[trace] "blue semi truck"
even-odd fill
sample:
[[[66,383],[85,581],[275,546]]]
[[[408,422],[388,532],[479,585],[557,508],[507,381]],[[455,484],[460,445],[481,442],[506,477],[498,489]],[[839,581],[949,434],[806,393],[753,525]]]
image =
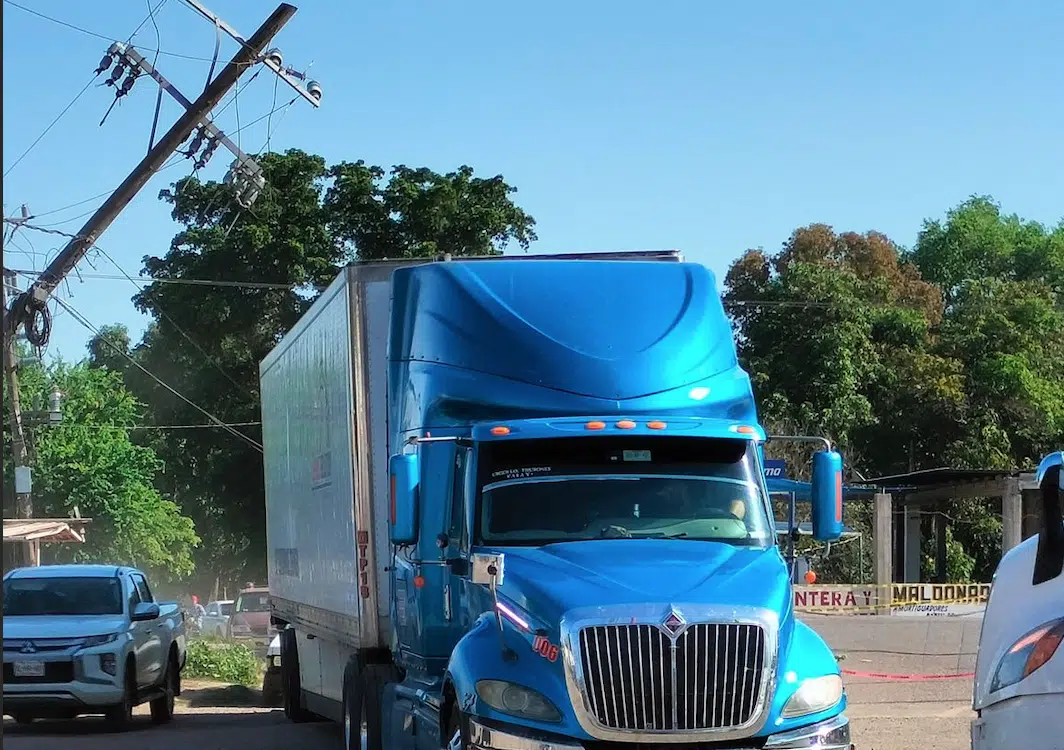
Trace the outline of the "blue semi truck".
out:
[[[711,272],[674,252],[414,260],[350,265],[260,365],[270,590],[273,622],[281,631],[281,680],[285,714],[295,722],[331,719],[344,725],[344,748],[376,750],[633,750],[655,744],[705,748],[852,748],[839,665],[822,638],[795,617],[788,569],[780,552],[763,472],[766,436]],[[812,457],[813,536],[831,542],[842,532],[842,457],[825,441]]]

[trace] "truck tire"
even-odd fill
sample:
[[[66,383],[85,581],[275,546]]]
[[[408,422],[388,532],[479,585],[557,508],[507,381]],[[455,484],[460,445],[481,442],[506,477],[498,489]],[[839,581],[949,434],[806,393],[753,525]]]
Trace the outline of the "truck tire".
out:
[[[283,706],[285,716],[294,723],[306,723],[318,720],[316,716],[302,707],[300,676],[296,635],[295,630],[290,627],[281,632],[281,673]]]
[[[365,750],[384,750],[384,731],[382,707],[383,690],[387,682],[397,682],[399,678],[398,672],[393,664],[367,664],[357,671],[357,657],[352,657],[345,674],[351,671],[353,678],[349,684],[345,678],[345,692],[349,697],[345,702],[345,750],[362,750],[361,728],[364,721],[366,728],[366,737]],[[351,668],[354,661],[355,669]]]
[[[362,693],[360,683],[361,673],[363,669],[362,661],[356,654],[349,659],[344,671],[343,694],[343,750],[362,750]]]
[[[135,667],[133,661],[129,660],[126,665],[125,674],[123,696],[121,703],[108,709],[105,714],[105,719],[111,731],[122,732],[130,728],[132,721],[132,714],[136,698],[137,688]]]
[[[163,680],[163,695],[151,701],[150,706],[151,719],[154,724],[164,724],[170,722],[174,715],[175,699],[179,689],[179,671],[176,653],[171,653]]]
[[[466,738],[468,735],[467,721],[457,705],[453,705],[448,721],[444,742],[444,750],[464,750],[466,747]]]

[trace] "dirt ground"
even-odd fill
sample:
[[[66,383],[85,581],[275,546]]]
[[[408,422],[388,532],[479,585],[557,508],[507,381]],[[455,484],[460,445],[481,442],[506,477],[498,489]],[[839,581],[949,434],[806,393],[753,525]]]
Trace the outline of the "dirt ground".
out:
[[[280,710],[261,707],[258,691],[187,680],[172,725],[152,727],[146,706],[139,707],[137,727],[125,734],[109,734],[100,719],[87,718],[72,722],[41,722],[23,728],[6,719],[3,726],[3,744],[12,750],[210,750],[279,750],[297,747],[301,750],[339,750],[341,743],[339,728],[331,724],[294,725],[287,722]],[[918,747],[939,750],[968,750],[972,680],[892,681],[846,676],[854,743],[859,750],[910,750]],[[840,657],[844,670],[906,674],[946,674],[972,671],[979,620],[921,618],[815,617],[806,621],[822,634]]]

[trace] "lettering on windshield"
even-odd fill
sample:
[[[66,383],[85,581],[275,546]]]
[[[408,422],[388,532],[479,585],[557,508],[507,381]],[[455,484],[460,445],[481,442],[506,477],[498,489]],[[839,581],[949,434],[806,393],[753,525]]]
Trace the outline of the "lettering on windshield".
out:
[[[541,466],[537,467],[528,467],[508,468],[496,471],[491,474],[491,478],[522,479],[544,474],[548,474],[552,472],[552,467],[548,466]]]

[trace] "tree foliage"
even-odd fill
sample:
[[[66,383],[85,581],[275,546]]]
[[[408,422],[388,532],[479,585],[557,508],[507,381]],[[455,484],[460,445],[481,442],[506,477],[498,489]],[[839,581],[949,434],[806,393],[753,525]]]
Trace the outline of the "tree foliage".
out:
[[[844,447],[855,479],[937,467],[1027,469],[1064,441],[1064,302],[1060,289],[1064,264],[1064,223],[1054,229],[1006,215],[988,198],[974,197],[947,213],[944,221],[926,221],[914,248],[907,252],[880,233],[835,233],[829,226],[813,225],[797,230],[774,256],[752,249],[734,263],[727,274],[725,299],[733,313],[742,361],[750,371],[765,418],[774,430],[827,434]],[[948,503],[939,510],[952,519],[947,555],[953,580],[988,580],[999,557],[1001,524],[991,502]]]
[[[29,436],[35,459],[33,478],[34,516],[68,518],[76,508],[84,518],[91,518],[84,544],[52,544],[48,558],[56,562],[103,562],[135,565],[152,570],[163,579],[186,577],[194,568],[192,552],[199,541],[192,521],[170,500],[161,495],[154,482],[162,464],[150,448],[132,443],[129,429],[141,420],[141,407],[123,384],[119,374],[84,363],[72,366],[59,362],[48,367],[32,366],[20,368],[20,394],[26,412],[46,409],[53,386],[63,393],[61,424],[35,424],[29,419]],[[5,426],[5,477],[11,477],[10,435]]]

